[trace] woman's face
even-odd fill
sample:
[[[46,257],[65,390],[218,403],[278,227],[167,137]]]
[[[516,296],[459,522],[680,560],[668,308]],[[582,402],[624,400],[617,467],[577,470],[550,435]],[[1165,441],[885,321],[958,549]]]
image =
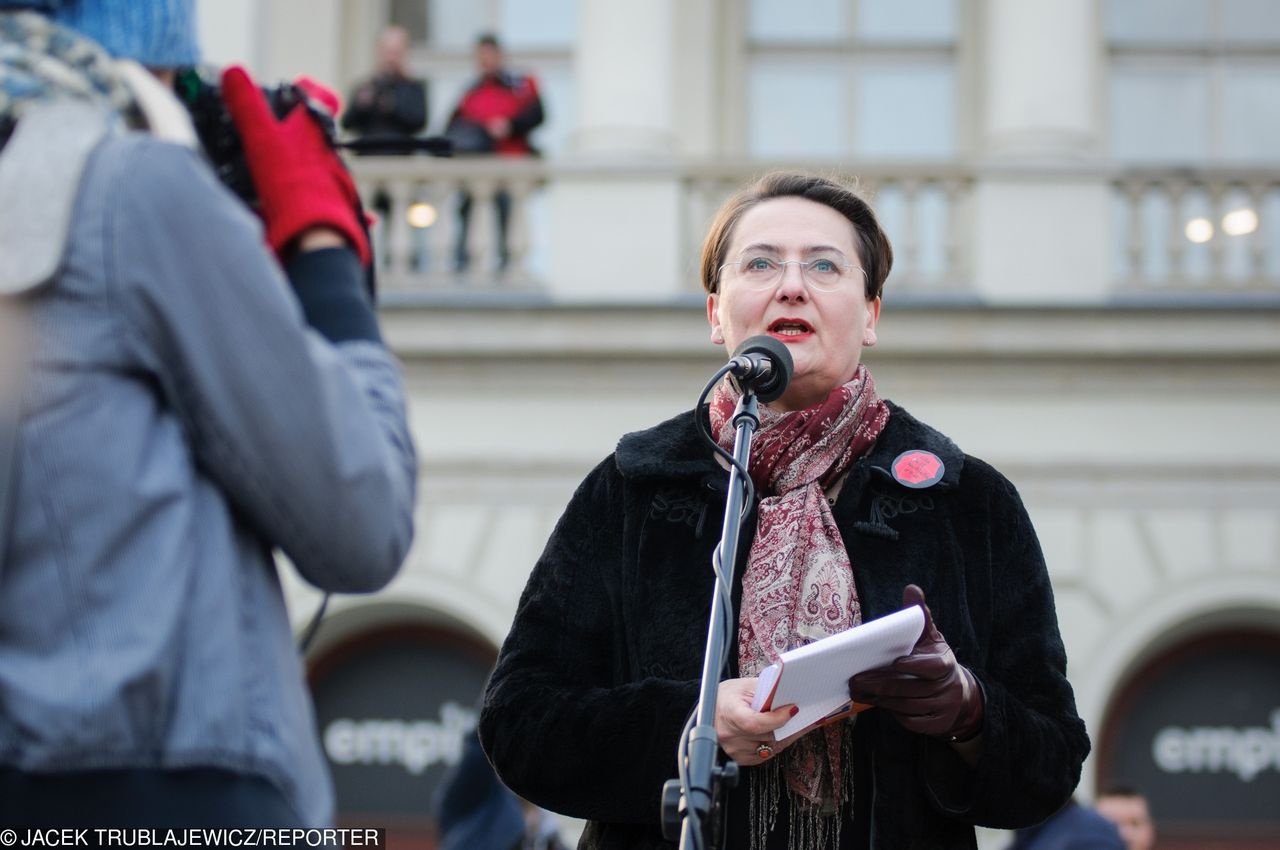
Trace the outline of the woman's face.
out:
[[[712,341],[733,350],[749,337],[765,333],[786,344],[795,362],[794,375],[785,394],[772,406],[787,410],[801,409],[822,401],[833,389],[851,379],[859,362],[862,347],[873,345],[881,301],[865,299],[865,276],[853,269],[847,285],[830,292],[814,289],[804,278],[799,265],[789,263],[775,286],[762,290],[751,290],[739,276],[739,266],[727,266],[721,271],[718,292],[708,296],[707,309]],[[786,197],[763,201],[745,212],[734,227],[725,262],[738,261],[744,253],[771,255],[782,261],[811,261],[816,257],[830,257],[833,249],[859,268],[863,267],[852,223],[829,206],[802,198]]]

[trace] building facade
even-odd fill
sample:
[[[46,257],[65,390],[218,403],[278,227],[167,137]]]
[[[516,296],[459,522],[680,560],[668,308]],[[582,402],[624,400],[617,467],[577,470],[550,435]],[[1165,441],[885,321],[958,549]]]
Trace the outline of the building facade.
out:
[[[883,392],[1005,472],[1020,488],[1046,549],[1079,706],[1095,741],[1079,796],[1120,780],[1148,791],[1164,847],[1265,847],[1280,835],[1280,516],[1280,8],[1264,0],[684,0],[486,0],[224,0],[201,11],[211,61],[246,61],[266,80],[307,72],[347,90],[372,66],[374,38],[385,23],[403,23],[414,37],[413,69],[428,80],[435,133],[470,74],[470,42],[478,30],[498,31],[514,66],[537,74],[549,112],[538,159],[362,158],[351,163],[362,190],[391,199],[378,239],[385,332],[405,364],[422,467],[417,541],[402,576],[376,597],[334,599],[311,652],[319,715],[345,810],[418,830],[433,785],[456,756],[485,672],[507,630],[526,576],[577,481],[627,433],[687,409],[725,354],[710,344],[695,266],[700,237],[720,200],[752,176],[785,165],[854,176],[873,197],[899,257],[887,285],[878,345],[867,358]],[[475,197],[471,255],[488,259],[499,236],[488,199],[501,190],[513,199],[506,268],[485,259],[460,274],[451,265],[459,190]],[[294,582],[289,595],[300,631],[319,600]],[[1001,847],[1008,837],[985,832],[983,847]]]

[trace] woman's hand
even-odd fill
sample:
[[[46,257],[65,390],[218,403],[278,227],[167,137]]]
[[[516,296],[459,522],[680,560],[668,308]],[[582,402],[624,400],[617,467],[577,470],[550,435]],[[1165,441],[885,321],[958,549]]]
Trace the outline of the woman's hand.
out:
[[[923,608],[925,620],[923,631],[911,653],[884,667],[857,675],[849,680],[850,696],[854,701],[880,707],[891,712],[902,726],[911,731],[926,735],[947,738],[956,745],[977,739],[983,731],[984,710],[982,690],[972,672],[958,662],[953,651],[934,624],[922,590],[917,585],[908,585],[904,591],[903,606],[919,605]]]
[[[781,742],[774,740],[773,731],[787,722],[799,709],[793,705],[786,705],[764,713],[751,708],[758,681],[755,677],[724,680],[719,685],[716,706],[715,728],[721,749],[741,766],[757,765],[770,758],[775,757],[799,736],[793,736]],[[768,747],[768,751],[758,751],[762,744]]]

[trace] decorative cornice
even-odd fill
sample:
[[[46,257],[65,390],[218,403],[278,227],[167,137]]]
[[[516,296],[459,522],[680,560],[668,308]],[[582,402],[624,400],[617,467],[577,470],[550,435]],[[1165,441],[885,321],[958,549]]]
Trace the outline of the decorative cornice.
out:
[[[881,343],[871,355],[877,360],[960,357],[968,359],[998,360],[1051,358],[1074,361],[1157,359],[1184,362],[1233,360],[1280,361],[1280,303],[1262,302],[1157,304],[1119,303],[1103,306],[986,306],[970,304],[887,303],[881,318]],[[710,344],[703,305],[695,298],[667,304],[552,304],[530,299],[479,304],[441,301],[384,306],[382,313],[383,332],[398,355],[407,360],[510,358],[592,360],[656,359],[664,361],[715,362],[724,350]]]

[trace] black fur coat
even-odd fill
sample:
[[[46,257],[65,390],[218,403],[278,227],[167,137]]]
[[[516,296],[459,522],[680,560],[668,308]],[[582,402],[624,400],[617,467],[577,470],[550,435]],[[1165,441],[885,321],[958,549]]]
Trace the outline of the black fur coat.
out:
[[[627,437],[580,485],[532,573],[485,695],[479,730],[486,750],[503,780],[517,793],[546,808],[590,820],[580,848],[666,848],[659,831],[659,797],[664,781],[675,777],[677,739],[697,696],[713,579],[710,563],[721,529],[726,474],[699,439],[690,413]],[[855,462],[833,509],[851,560],[864,620],[899,609],[905,584],[921,585],[939,630],[986,691],[983,754],[975,768],[968,767],[946,743],[908,732],[882,710],[863,711],[854,726],[855,786],[853,824],[845,826],[842,848],[974,848],[973,824],[1013,829],[1049,818],[1071,797],[1090,746],[1067,679],[1052,592],[1036,535],[1013,486],[984,462],[965,455],[947,438],[893,405],[889,423],[867,455]],[[894,459],[908,449],[927,449],[945,461],[945,476],[926,490],[904,488],[888,472]],[[746,816],[745,781],[730,801],[729,818],[739,829]],[[744,538],[755,529],[754,515],[744,523]]]

